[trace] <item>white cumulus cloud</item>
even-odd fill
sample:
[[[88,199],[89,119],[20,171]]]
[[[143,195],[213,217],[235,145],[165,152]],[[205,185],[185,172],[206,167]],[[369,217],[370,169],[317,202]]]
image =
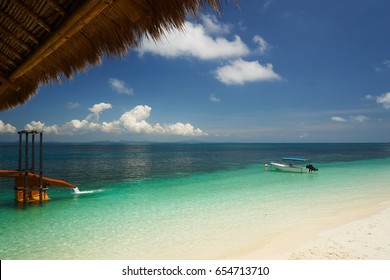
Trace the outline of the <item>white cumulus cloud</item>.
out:
[[[141,46],[138,50],[140,55],[147,53],[157,54],[165,57],[174,58],[183,56],[186,57],[193,57],[204,60],[223,59],[239,57],[250,53],[250,51],[246,44],[242,41],[240,37],[236,35],[233,40],[229,40],[223,37],[212,38],[210,29],[214,30],[211,32],[222,32],[224,28],[216,24],[212,18],[206,18],[207,24],[207,28],[200,24],[196,24],[186,21],[184,26],[183,31],[175,30],[169,32],[160,40],[156,42],[148,38],[144,37],[142,41]]]
[[[202,14],[201,17],[200,17],[205,29],[206,29],[207,33],[212,34],[229,34],[232,26],[228,24],[223,24],[219,22],[215,15],[210,15]]]
[[[92,113],[86,117],[86,120],[90,120],[93,119],[96,121],[100,120],[99,119],[99,117],[102,111],[113,108],[111,107],[113,106],[109,103],[105,103],[103,102],[94,105],[88,110]]]
[[[146,105],[138,105],[133,109],[124,113],[120,118],[118,124],[124,127],[125,130],[127,131],[139,133],[152,133],[153,131],[153,127],[146,120],[149,118],[152,108]]]
[[[282,79],[278,74],[274,72],[272,64],[261,65],[258,61],[246,61],[242,59],[237,59],[229,64],[218,68],[215,72],[215,77],[221,82],[228,85],[237,84],[243,85],[247,82],[265,81],[280,80]]]
[[[6,125],[1,119],[0,122],[0,133],[16,133],[17,131],[17,129],[15,127],[8,123]]]
[[[157,123],[153,125],[148,122],[152,109],[150,106],[144,105],[139,105],[124,113],[117,119],[110,122],[99,122],[99,118],[91,122],[91,116],[99,116],[102,111],[112,108],[111,104],[107,103],[100,103],[88,108],[92,113],[82,120],[75,119],[68,121],[61,125],[54,124],[49,126],[40,121],[33,121],[25,126],[25,129],[43,130],[46,133],[50,133],[58,135],[68,135],[83,134],[92,132],[115,133],[127,133],[162,134],[167,134],[183,136],[203,136],[208,134],[199,129],[188,123],[179,122],[172,124],[163,124]],[[17,129],[8,124],[6,125],[0,120],[0,131],[16,132]]]
[[[235,60],[227,65],[218,68],[212,72],[217,79],[223,83],[230,85],[233,84],[244,84],[248,82],[260,81],[281,80],[280,76],[274,72],[272,63],[262,65],[257,61],[246,61],[241,58],[254,53],[241,39],[237,34],[230,38],[226,35],[231,33],[234,25],[224,24],[219,22],[216,16],[206,15],[201,15],[201,24],[186,21],[183,30],[176,30],[166,31],[165,36],[156,42],[146,37],[143,38],[139,49],[137,50],[140,56],[149,53],[159,55],[167,58],[192,57],[202,60]],[[271,47],[264,38],[259,35],[254,35],[253,40],[257,47],[257,53],[262,55],[268,51]]]
[[[149,134],[153,133],[160,134],[170,134],[184,136],[197,136],[208,135],[198,128],[194,128],[190,123],[184,124],[180,122],[173,124],[168,124],[162,125],[159,123],[152,125],[147,122],[147,120],[150,116],[152,108],[146,105],[139,105],[129,111],[124,113],[119,119],[117,123],[118,127],[123,127],[125,131],[139,133],[145,133]]]
[[[390,92],[386,93],[376,98],[378,99],[376,99],[377,103],[378,103],[382,104],[384,108],[389,109],[390,109]]]
[[[90,108],[89,109],[93,114],[97,114],[97,115],[99,114],[104,110],[113,108],[111,104],[102,102],[103,103],[96,104],[94,105]]]
[[[45,126],[45,124],[39,121],[32,121],[31,123],[26,125],[25,128],[25,130],[43,130],[43,129]]]
[[[163,127],[163,129],[165,132],[165,133],[183,136],[197,136],[208,135],[198,128],[194,128],[191,124],[188,123],[184,124],[180,122],[176,123],[167,125]]]
[[[121,93],[126,94],[130,96],[134,95],[134,90],[131,88],[127,87],[125,82],[121,80],[114,78],[110,78],[108,81],[108,82],[113,89],[119,93]]]
[[[49,133],[58,134],[58,127],[57,125],[47,126],[43,122],[39,121],[33,121],[26,125],[25,126],[24,130],[34,130],[43,131],[47,133]]]

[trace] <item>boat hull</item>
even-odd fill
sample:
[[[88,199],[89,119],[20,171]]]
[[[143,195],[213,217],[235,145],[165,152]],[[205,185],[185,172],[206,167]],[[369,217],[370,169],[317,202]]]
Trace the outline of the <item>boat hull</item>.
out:
[[[300,173],[308,173],[309,171],[309,169],[305,167],[303,167],[292,165],[278,163],[272,162],[270,164],[277,170],[285,172]]]

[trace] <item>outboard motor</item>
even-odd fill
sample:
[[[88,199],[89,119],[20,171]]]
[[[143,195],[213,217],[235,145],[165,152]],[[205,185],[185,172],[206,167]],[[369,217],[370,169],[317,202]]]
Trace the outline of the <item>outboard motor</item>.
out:
[[[309,169],[309,172],[316,171],[318,171],[318,168],[316,168],[311,164],[306,165],[306,168]]]

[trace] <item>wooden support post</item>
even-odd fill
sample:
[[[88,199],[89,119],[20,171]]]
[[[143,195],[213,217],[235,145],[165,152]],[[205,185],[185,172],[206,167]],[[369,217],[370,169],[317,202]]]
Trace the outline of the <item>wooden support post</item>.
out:
[[[34,172],[35,168],[35,132],[32,133],[31,153],[31,171]]]
[[[44,184],[43,169],[43,154],[42,150],[43,140],[43,131],[29,130],[23,130],[18,132],[19,136],[19,140],[18,175],[15,179],[15,199],[26,204],[31,201],[36,201],[37,192],[39,189],[39,202],[41,203],[47,199],[46,191],[47,189]],[[35,146],[38,145],[35,140],[35,134],[39,134],[39,155],[36,156],[39,157],[39,170],[36,166]],[[31,133],[31,152],[28,150],[30,149],[29,136]],[[25,135],[25,139],[23,142],[23,135]],[[22,165],[24,159],[24,169]],[[35,176],[31,176],[32,172]],[[24,145],[24,152],[22,145]],[[37,181],[37,174],[39,179]]]
[[[28,173],[28,134],[26,131],[25,140],[25,167],[24,171],[25,175],[24,179],[23,198],[23,203],[28,203],[29,190]]]
[[[46,196],[46,190],[43,189],[43,164],[42,147],[43,133],[42,131],[38,134],[40,134],[39,147],[39,187],[40,191],[39,195],[40,203],[42,203],[43,199],[43,194],[45,198]]]
[[[20,131],[18,132],[19,136],[19,141],[18,158],[18,174],[20,175],[22,171],[22,140],[23,142],[22,136],[22,132]],[[15,189],[14,187],[15,195],[15,200],[18,201],[19,194],[19,190],[17,185],[15,183]],[[15,181],[16,183],[16,178]]]
[[[18,167],[18,171],[21,172],[22,168],[22,134],[19,130],[18,135],[19,133],[19,158]]]

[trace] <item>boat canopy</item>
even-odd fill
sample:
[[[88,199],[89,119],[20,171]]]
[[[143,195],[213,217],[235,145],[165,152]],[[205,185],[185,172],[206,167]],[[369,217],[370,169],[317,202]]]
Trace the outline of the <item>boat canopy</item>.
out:
[[[308,161],[308,159],[302,158],[298,158],[287,157],[283,158],[283,160],[292,161]]]

